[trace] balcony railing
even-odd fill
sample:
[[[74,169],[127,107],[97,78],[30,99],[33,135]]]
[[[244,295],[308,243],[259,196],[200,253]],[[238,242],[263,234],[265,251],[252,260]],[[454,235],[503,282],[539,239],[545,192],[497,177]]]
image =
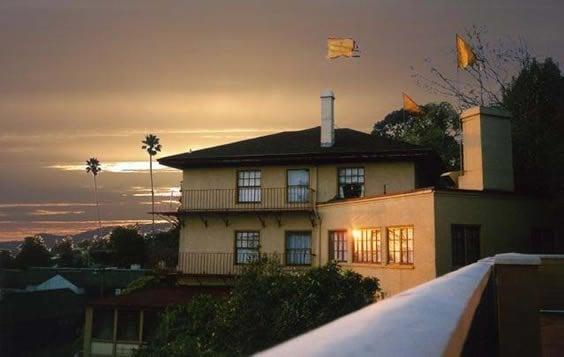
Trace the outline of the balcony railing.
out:
[[[296,186],[292,187],[276,188],[244,187],[234,189],[191,189],[182,191],[182,202],[181,211],[190,212],[238,212],[261,211],[306,211],[313,210],[315,197],[315,191],[306,186]]]
[[[178,270],[185,274],[194,275],[224,276],[240,274],[246,265],[260,258],[267,258],[275,261],[286,267],[306,267],[312,265],[313,257],[310,249],[297,249],[291,252],[281,253],[260,253],[256,252],[252,253],[244,252],[233,253],[213,252],[205,253],[183,252],[179,252]]]

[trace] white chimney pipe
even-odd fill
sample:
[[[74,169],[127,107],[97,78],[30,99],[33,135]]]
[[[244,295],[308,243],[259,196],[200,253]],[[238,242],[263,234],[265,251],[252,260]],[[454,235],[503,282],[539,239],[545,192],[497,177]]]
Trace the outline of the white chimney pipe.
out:
[[[321,92],[321,147],[330,147],[334,145],[335,138],[334,137],[334,126],[335,122],[334,113],[334,104],[335,96],[332,90],[326,89]]]

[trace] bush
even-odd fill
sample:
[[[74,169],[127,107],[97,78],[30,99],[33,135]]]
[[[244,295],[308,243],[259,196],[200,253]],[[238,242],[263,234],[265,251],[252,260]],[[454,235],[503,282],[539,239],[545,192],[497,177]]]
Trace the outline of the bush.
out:
[[[377,278],[366,278],[355,272],[342,270],[337,264],[332,263],[323,267],[313,268],[303,272],[288,272],[275,262],[265,260],[249,265],[238,279],[229,297],[224,299],[202,296],[185,305],[170,309],[163,315],[154,338],[146,347],[138,351],[139,356],[166,356],[248,355],[272,346],[361,308],[375,301],[380,288]]]

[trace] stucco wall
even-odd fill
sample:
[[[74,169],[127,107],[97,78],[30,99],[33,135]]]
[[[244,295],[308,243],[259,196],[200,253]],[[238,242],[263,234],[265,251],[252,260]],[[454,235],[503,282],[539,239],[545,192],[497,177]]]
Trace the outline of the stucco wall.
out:
[[[480,192],[450,191],[439,191],[435,193],[436,239],[436,269],[439,276],[452,270],[452,259],[451,228],[452,224],[480,225],[480,257],[486,257],[501,253],[512,252],[527,252],[530,247],[531,228],[546,226],[550,219],[546,212],[545,208],[540,200],[509,194]]]
[[[402,195],[387,196],[355,202],[331,204],[319,206],[319,215],[321,216],[320,235],[321,246],[320,250],[322,263],[326,263],[329,258],[329,230],[347,230],[348,248],[348,262],[341,265],[367,276],[374,276],[379,279],[385,294],[392,295],[404,290],[435,278],[434,220],[433,193],[431,189]],[[380,228],[382,237],[383,264],[352,264],[353,237],[352,230],[361,228]],[[387,265],[387,241],[386,228],[394,226],[412,226],[414,230],[414,265]]]
[[[302,165],[292,166],[271,166],[255,167],[261,170],[261,187],[266,188],[286,188],[286,170],[307,168],[310,172],[310,187],[317,191],[317,201],[322,202],[334,198],[337,192],[337,167],[365,167],[365,195],[372,195],[383,194],[385,184],[387,193],[400,192],[411,190],[415,188],[415,165],[411,162],[392,162],[390,163],[356,163],[333,165],[307,166]],[[184,169],[183,174],[183,189],[236,189],[237,170],[242,168],[232,168],[204,168]]]

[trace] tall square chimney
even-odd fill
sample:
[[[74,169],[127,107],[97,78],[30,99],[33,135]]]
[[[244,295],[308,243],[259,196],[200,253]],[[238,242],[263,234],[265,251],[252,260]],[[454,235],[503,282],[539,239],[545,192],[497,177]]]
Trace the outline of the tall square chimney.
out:
[[[321,147],[332,147],[335,141],[334,132],[334,126],[335,122],[334,113],[334,103],[335,97],[333,91],[329,89],[324,89],[321,93]]]
[[[511,128],[510,114],[503,109],[486,107],[472,107],[462,112],[461,116],[463,139],[463,173],[458,180],[459,189],[514,191],[514,185]]]

